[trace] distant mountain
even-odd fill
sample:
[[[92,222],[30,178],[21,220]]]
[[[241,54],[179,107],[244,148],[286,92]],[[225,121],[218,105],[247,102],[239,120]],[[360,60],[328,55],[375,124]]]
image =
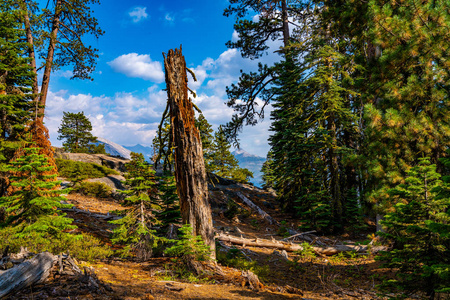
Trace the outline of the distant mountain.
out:
[[[142,144],[136,144],[138,145],[130,146],[122,146],[125,148],[131,151],[132,152],[138,153],[142,153],[147,161],[151,161],[154,153],[153,148],[141,145]]]
[[[255,186],[260,187],[262,182],[262,176],[261,169],[263,164],[266,160],[266,158],[251,154],[242,149],[239,149],[232,152],[232,153],[238,161],[241,168],[246,168],[253,173],[254,178],[250,180]]]
[[[127,149],[120,145],[110,141],[103,138],[98,137],[97,140],[98,144],[103,144],[105,148],[106,153],[107,153],[113,156],[118,156],[122,157],[126,159],[130,159],[131,158],[130,153],[131,155],[131,151]]]

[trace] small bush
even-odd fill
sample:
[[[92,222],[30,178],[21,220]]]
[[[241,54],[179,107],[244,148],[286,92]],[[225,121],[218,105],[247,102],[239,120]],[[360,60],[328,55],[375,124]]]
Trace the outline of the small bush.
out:
[[[111,188],[104,183],[102,182],[82,182],[74,188],[74,191],[84,195],[93,197],[102,198],[107,198],[111,196],[112,192],[112,188]]]
[[[313,248],[309,243],[305,242],[304,241],[301,245],[303,249],[303,250],[296,251],[297,254],[303,258],[312,260],[316,258],[316,254]]]
[[[116,171],[107,167],[92,163],[88,163],[68,160],[62,159],[56,159],[59,176],[64,177],[71,181],[78,182],[90,178],[99,178],[104,177],[110,175],[117,175],[120,173]]]
[[[251,261],[247,260],[239,249],[233,247],[228,252],[221,251],[217,251],[217,260],[220,264],[228,267],[232,267],[241,270],[245,270],[243,271],[249,270],[258,276],[261,280],[269,274],[270,270],[269,266],[265,265],[261,265],[258,261]]]
[[[175,241],[175,245],[165,250],[165,255],[172,256],[180,258],[183,261],[193,259],[199,261],[204,261],[210,259],[211,250],[202,240],[200,236],[194,236],[192,233],[192,228],[190,224],[187,224],[179,229],[180,233],[180,240]]]
[[[67,253],[68,250],[71,255],[80,260],[90,261],[94,261],[99,259],[103,259],[109,256],[113,253],[109,247],[105,245],[98,239],[90,235],[85,233],[74,235],[68,234],[57,237],[35,233],[31,232],[25,236],[21,237],[16,237],[14,234],[14,228],[8,227],[0,229],[0,249],[2,250],[9,246],[9,252],[14,253],[19,251],[21,246],[27,247],[30,252],[39,253],[44,251],[48,251],[54,254]]]

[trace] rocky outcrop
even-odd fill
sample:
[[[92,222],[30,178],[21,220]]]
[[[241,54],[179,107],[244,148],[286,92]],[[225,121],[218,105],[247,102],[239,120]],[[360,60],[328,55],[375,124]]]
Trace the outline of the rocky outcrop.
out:
[[[105,177],[99,178],[94,178],[88,179],[85,181],[92,182],[101,182],[105,184],[115,190],[117,189],[122,190],[126,189],[125,188],[122,183],[125,179],[123,176],[119,175],[110,175]]]
[[[119,157],[115,157],[103,154],[98,154],[76,153],[68,153],[64,152],[61,148],[55,148],[55,158],[68,159],[66,160],[78,161],[88,163],[93,163],[105,166],[118,171],[122,172],[126,171],[125,165],[130,160]]]

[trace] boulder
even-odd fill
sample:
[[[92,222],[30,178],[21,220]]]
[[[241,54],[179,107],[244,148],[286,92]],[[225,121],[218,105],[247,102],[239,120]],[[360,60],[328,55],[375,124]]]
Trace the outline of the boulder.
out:
[[[105,166],[118,171],[122,172],[126,172],[125,164],[129,162],[130,160],[119,157],[115,157],[103,154],[98,154],[76,153],[70,153],[64,152],[62,148],[55,148],[55,158],[68,159],[66,160],[78,161],[88,163],[93,163]]]

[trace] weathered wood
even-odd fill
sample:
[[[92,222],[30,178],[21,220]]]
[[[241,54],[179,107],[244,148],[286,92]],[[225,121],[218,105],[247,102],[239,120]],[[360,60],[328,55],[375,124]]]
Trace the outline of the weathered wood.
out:
[[[208,199],[208,190],[205,167],[203,157],[203,152],[199,132],[195,125],[195,121],[193,105],[188,96],[186,65],[185,60],[180,47],[180,49],[170,50],[164,57],[164,61],[168,100],[170,110],[173,145],[175,148],[175,175],[177,187],[177,191],[180,201],[182,220],[185,225],[187,223],[192,225],[194,235],[200,235],[205,243],[211,248],[211,257],[215,259],[215,253],[214,230],[212,222],[212,217]]]
[[[22,263],[13,268],[9,269],[1,274],[0,279],[0,298],[35,284],[43,282],[48,277],[56,259],[55,256],[48,252],[44,252],[39,254],[38,254],[33,258]]]
[[[277,221],[275,220],[268,214],[244,195],[240,192],[237,192],[236,195],[247,205],[254,210],[266,220],[271,224],[279,225]]]
[[[282,239],[283,241],[287,241],[294,238],[302,236],[307,234],[311,234],[317,232],[314,230],[312,231],[304,232],[295,234],[286,238]]]
[[[292,252],[297,251],[301,251],[304,249],[301,245],[292,243],[287,243],[282,241],[262,239],[249,239],[227,235],[220,234],[215,237],[220,241],[227,242],[243,246],[260,247],[273,248]],[[312,246],[312,248],[316,254],[321,255],[325,255],[330,256],[342,252],[350,251],[361,252],[366,252],[370,249],[365,245],[335,245],[337,246],[321,247],[316,247]]]

